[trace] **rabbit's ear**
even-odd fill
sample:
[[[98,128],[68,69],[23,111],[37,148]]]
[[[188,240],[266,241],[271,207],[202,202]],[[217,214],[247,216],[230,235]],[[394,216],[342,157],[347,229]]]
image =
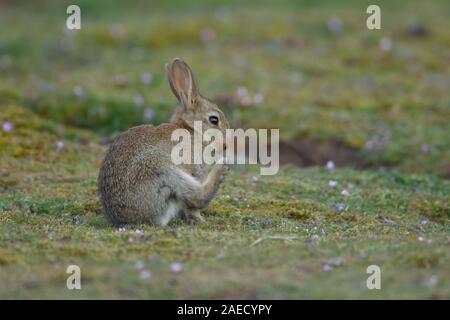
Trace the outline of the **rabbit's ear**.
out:
[[[195,81],[192,71],[186,63],[180,59],[176,58],[170,64],[166,64],[166,71],[170,86],[174,95],[175,95],[182,105],[189,107],[193,106],[194,102],[198,95],[197,87]]]

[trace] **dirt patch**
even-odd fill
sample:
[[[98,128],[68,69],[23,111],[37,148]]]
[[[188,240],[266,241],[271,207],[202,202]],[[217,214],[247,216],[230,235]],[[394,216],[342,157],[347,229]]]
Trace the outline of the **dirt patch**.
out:
[[[280,165],[289,164],[301,167],[313,166],[317,165],[322,166],[326,165],[328,161],[333,161],[336,166],[351,166],[357,168],[366,168],[371,166],[363,160],[358,151],[358,149],[352,148],[342,143],[332,140],[318,140],[307,138],[295,141],[279,141],[279,159]],[[238,149],[236,138],[234,144],[234,155],[238,158],[245,158],[247,163],[251,163],[250,158],[249,144],[247,139],[244,149]],[[267,153],[271,155],[272,146],[268,144]],[[258,150],[256,156],[256,161],[260,164]],[[259,147],[259,140],[257,144]]]
[[[351,148],[341,143],[334,141],[318,141],[311,139],[305,139],[297,141],[281,141],[279,145],[280,164],[292,164],[303,167],[305,166],[324,165],[330,160],[339,166],[347,166],[364,167],[363,162],[357,153],[357,149]]]

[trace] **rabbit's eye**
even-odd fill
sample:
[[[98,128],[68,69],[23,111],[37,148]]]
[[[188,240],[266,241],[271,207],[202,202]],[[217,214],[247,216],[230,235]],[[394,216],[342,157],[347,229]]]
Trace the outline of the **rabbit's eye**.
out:
[[[209,118],[209,122],[214,125],[217,125],[219,122],[219,120],[217,116],[210,116]]]

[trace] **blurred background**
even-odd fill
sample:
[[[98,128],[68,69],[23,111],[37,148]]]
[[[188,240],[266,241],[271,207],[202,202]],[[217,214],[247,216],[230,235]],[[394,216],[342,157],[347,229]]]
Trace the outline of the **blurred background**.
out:
[[[66,30],[65,23],[67,18],[66,9],[72,1],[0,1],[0,103],[18,105],[63,125],[91,130],[107,141],[119,132],[142,123],[158,123],[167,121],[176,103],[166,83],[163,65],[174,57],[181,57],[191,65],[197,77],[202,94],[217,101],[229,117],[233,127],[280,128],[281,142],[281,161],[301,165],[324,165],[328,159],[338,164],[365,168],[394,167],[407,172],[430,173],[449,177],[450,61],[450,6],[448,1],[376,1],[381,7],[382,30],[367,30],[366,25],[368,3],[359,1],[184,1],[76,1],[81,8],[81,30]],[[9,121],[5,113],[2,121]]]
[[[258,1],[216,0],[124,1],[46,1],[0,0],[0,298],[69,298],[132,298],[311,299],[450,298],[449,204],[450,182],[450,6],[449,0],[413,1],[300,0]],[[284,165],[275,176],[261,176],[253,166],[230,171],[216,196],[204,212],[205,223],[192,226],[177,218],[166,229],[145,225],[114,228],[103,218],[97,194],[97,174],[109,141],[127,128],[144,123],[157,124],[168,121],[177,103],[167,84],[164,65],[175,57],[183,58],[193,68],[202,94],[220,104],[234,128],[280,128],[280,160]],[[382,268],[382,290],[367,290],[365,269],[374,263]],[[68,290],[66,267],[72,263],[81,267],[83,290]],[[81,30],[66,30],[67,6],[76,3],[81,9]],[[381,6],[381,30],[367,30],[368,4]]]

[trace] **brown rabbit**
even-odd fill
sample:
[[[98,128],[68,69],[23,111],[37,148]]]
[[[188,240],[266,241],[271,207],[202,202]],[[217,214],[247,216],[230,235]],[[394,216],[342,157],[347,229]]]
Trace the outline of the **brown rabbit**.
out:
[[[199,211],[206,207],[218,189],[227,166],[219,162],[212,165],[212,169],[208,172],[208,166],[204,164],[188,164],[174,165],[171,159],[172,148],[177,142],[171,141],[171,133],[177,129],[187,129],[191,135],[191,141],[194,141],[194,121],[202,121],[203,131],[212,128],[218,129],[225,135],[225,131],[229,126],[224,114],[215,104],[199,94],[192,71],[186,63],[179,59],[174,59],[171,64],[166,64],[166,71],[170,87],[180,103],[169,123],[164,123],[157,126],[143,125],[132,128],[121,134],[113,141],[101,165],[98,182],[99,193],[105,217],[114,225],[144,223],[163,226],[180,214],[191,220],[204,220]]]

